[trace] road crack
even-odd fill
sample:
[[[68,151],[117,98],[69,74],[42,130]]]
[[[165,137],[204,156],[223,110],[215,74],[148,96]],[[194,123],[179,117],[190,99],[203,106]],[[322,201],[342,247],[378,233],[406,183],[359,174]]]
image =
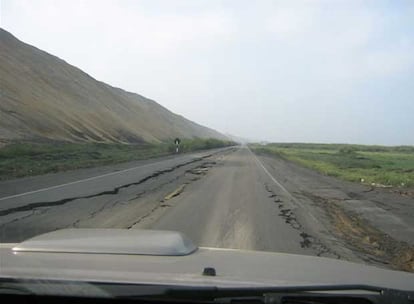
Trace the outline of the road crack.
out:
[[[139,185],[144,183],[150,180],[158,177],[164,174],[169,173],[177,169],[190,164],[200,161],[204,159],[212,156],[214,154],[210,154],[202,157],[191,160],[164,170],[157,171],[152,174],[147,176],[136,182],[126,184],[116,187],[111,190],[108,190],[93,194],[82,196],[77,196],[49,202],[40,202],[32,203],[25,205],[8,209],[0,210],[0,216],[5,216],[13,213],[25,211],[29,211],[41,207],[50,207],[62,205],[75,200],[93,198],[106,195],[117,195],[121,189],[124,189],[133,186]]]
[[[318,205],[325,210],[331,221],[333,228],[333,232],[341,239],[366,262],[373,262],[391,266],[395,269],[414,272],[414,247],[405,242],[396,240],[389,235],[381,231],[366,220],[354,212],[345,209],[337,204],[341,201],[337,199],[329,199],[308,193],[303,193],[310,198]]]
[[[156,212],[161,208],[173,207],[173,204],[169,204],[165,202],[170,200],[182,194],[187,186],[205,176],[209,169],[217,165],[217,162],[213,161],[207,161],[209,162],[204,162],[198,166],[192,169],[185,171],[184,175],[188,174],[188,173],[197,175],[199,177],[195,179],[191,178],[189,179],[172,192],[167,195],[162,199],[148,212],[139,218],[127,227],[127,229],[130,229],[144,220],[148,218]],[[179,176],[177,179],[181,178],[183,176]]]
[[[285,206],[281,198],[279,198],[277,194],[265,183],[265,189],[269,194],[269,198],[273,198],[273,201],[277,204],[280,211],[278,215],[285,220],[285,223],[291,226],[291,227],[299,232],[299,236],[303,239],[300,243],[301,248],[309,248],[315,250],[317,256],[332,256],[340,260],[341,256],[331,249],[324,244],[317,238],[305,232],[302,224],[298,220],[295,213],[289,208],[285,208]]]

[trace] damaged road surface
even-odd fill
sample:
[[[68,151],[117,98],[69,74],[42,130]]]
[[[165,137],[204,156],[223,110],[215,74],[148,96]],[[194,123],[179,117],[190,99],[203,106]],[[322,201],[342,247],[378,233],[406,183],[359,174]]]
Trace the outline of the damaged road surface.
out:
[[[409,197],[397,200],[395,205],[385,203],[397,198],[398,194],[384,195],[358,185],[354,185],[323,176],[280,159],[253,154],[247,147],[227,148],[143,162],[125,164],[97,169],[83,170],[0,183],[0,242],[17,242],[41,233],[69,227],[90,228],[164,229],[181,231],[201,246],[282,252],[326,257],[376,265],[383,267],[412,271],[413,256],[411,251],[414,239],[410,210],[414,205]],[[396,248],[400,251],[392,252]]]
[[[111,227],[126,228],[130,226],[141,213],[145,212],[149,202],[157,201],[184,179],[188,170],[193,170],[212,159],[231,152],[234,148],[227,148],[183,155],[156,160],[142,161],[114,166],[74,171],[9,181],[0,183],[0,242],[18,242],[38,234],[62,228],[73,227]],[[138,197],[145,200],[137,201]]]

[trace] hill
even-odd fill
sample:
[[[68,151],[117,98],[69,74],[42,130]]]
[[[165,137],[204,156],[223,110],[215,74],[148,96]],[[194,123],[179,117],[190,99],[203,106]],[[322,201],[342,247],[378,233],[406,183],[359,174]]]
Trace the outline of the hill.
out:
[[[122,90],[96,80],[81,70],[52,55],[20,41],[7,31],[0,29],[0,82],[1,86],[0,119],[0,142],[32,141],[41,142],[57,141],[70,142],[136,143],[145,142],[155,143],[179,137],[184,138],[207,138],[228,139],[214,130],[202,126],[170,111],[155,102],[140,95]]]

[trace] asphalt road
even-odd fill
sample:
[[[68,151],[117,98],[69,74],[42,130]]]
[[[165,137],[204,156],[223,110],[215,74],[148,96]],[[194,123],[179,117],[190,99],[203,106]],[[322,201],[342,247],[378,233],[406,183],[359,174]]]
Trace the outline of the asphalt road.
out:
[[[205,159],[220,153],[227,153],[227,149],[219,149],[205,152],[186,154],[177,156],[117,165],[99,168],[87,169],[7,181],[0,183],[0,237],[2,242],[11,242],[20,241],[37,234],[69,226],[76,226],[77,222],[87,217],[95,215],[108,208],[113,209],[118,203],[123,205],[140,195],[150,199],[161,190],[168,191],[177,179],[185,175],[185,171],[197,166]],[[125,226],[126,221],[121,216],[116,224],[120,227]],[[140,204],[134,204],[134,209],[142,209]]]
[[[181,231],[201,246],[270,251],[323,256],[359,262],[377,263],[351,247],[333,231],[332,220],[315,199],[316,195],[346,198],[348,189],[343,189],[332,180],[283,161],[255,155],[246,147],[230,148],[93,169],[82,170],[4,182],[0,183],[0,242],[18,242],[41,233],[69,227],[96,228],[160,229]],[[383,225],[385,230],[390,226],[400,238],[413,239],[412,225],[401,215],[387,211],[392,225]],[[395,217],[399,220],[397,227]]]

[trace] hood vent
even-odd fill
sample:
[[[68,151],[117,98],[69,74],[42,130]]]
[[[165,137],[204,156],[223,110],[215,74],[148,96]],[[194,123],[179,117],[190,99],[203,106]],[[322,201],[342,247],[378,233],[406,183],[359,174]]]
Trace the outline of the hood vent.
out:
[[[23,242],[12,249],[16,252],[50,252],[73,253],[123,254],[140,255],[171,256],[179,256],[188,255],[197,250],[197,248],[189,239],[179,232],[171,231],[148,230],[134,229],[63,229],[33,237]]]

